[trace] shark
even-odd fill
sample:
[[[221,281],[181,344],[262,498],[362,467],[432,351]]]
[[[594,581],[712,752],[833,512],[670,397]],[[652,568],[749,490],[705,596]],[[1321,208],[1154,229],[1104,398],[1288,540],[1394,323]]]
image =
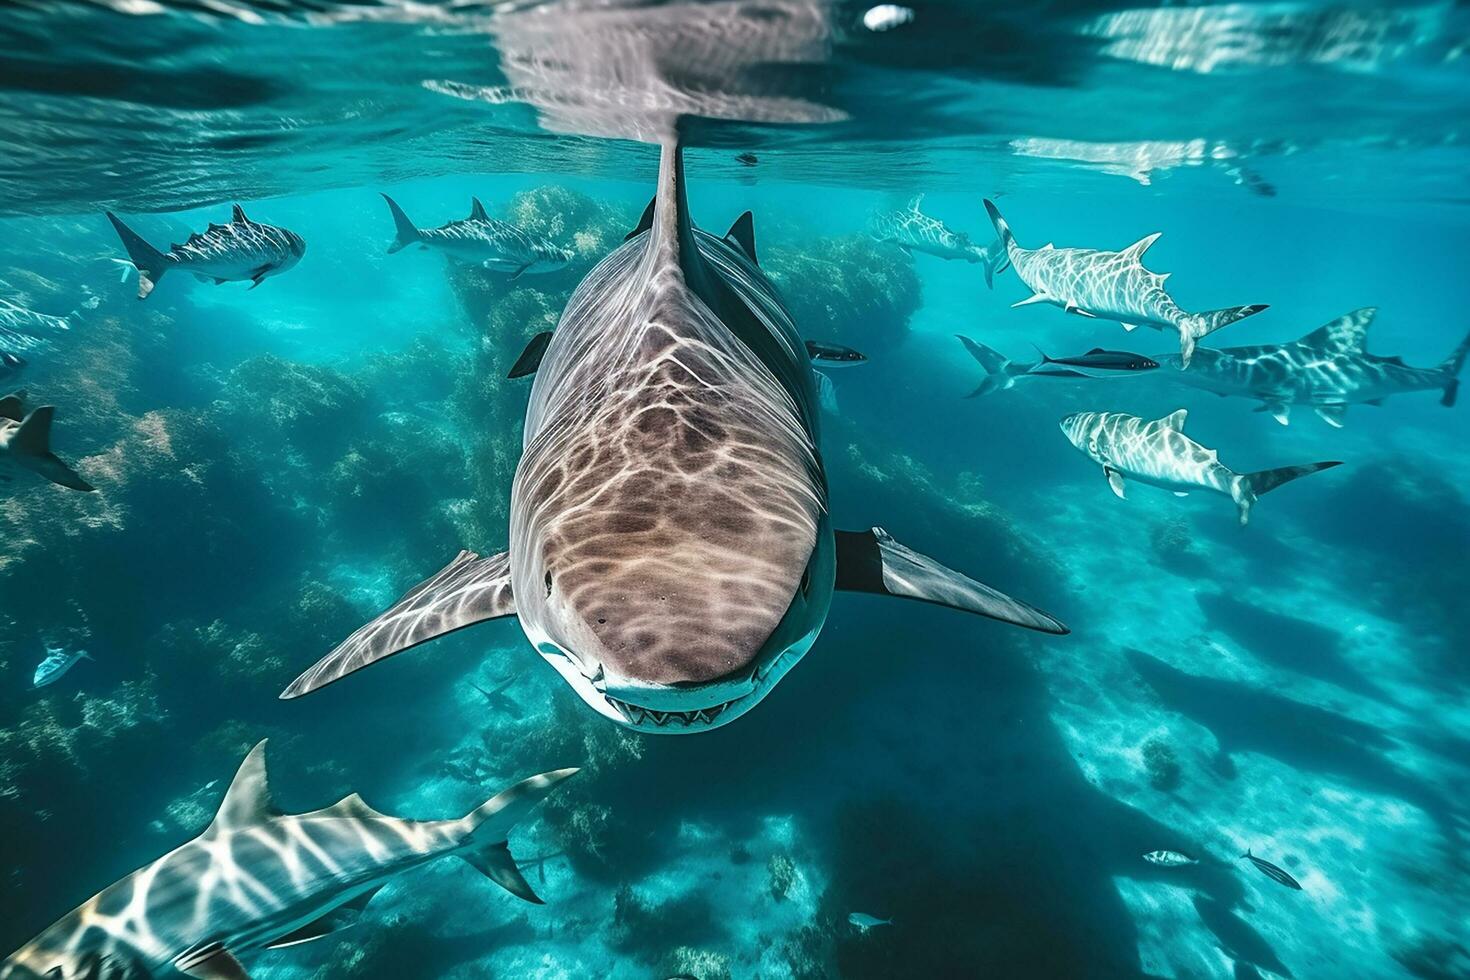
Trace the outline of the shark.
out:
[[[32,337],[44,343],[50,336],[70,330],[70,320],[78,317],[81,313],[75,310],[66,316],[55,316],[34,311],[8,300],[0,300],[0,338]]]
[[[55,410],[53,406],[39,406],[28,414],[24,413],[24,393],[17,392],[0,399],[0,483],[9,483],[20,473],[31,474],[68,489],[90,492],[95,489],[50,450],[50,436]]]
[[[230,221],[224,224],[210,223],[204,232],[191,234],[185,242],[172,244],[167,253],[155,248],[109,211],[104,213],[119,236],[137,273],[139,301],[145,299],[153,290],[163,274],[175,268],[193,273],[198,280],[218,285],[232,281],[250,281],[252,290],[266,279],[283,273],[294,267],[304,255],[305,243],[301,236],[287,229],[250,220],[239,204],[234,204]]]
[[[1354,404],[1381,405],[1385,398],[1403,393],[1428,390],[1441,392],[1440,404],[1452,408],[1456,402],[1460,374],[1470,349],[1470,334],[1436,367],[1412,367],[1397,356],[1383,357],[1365,352],[1366,334],[1378,310],[1369,306],[1344,314],[1291,343],[1215,349],[1199,348],[1189,371],[1176,370],[1169,375],[1176,382],[1222,395],[1252,398],[1261,402],[1256,411],[1269,412],[1281,425],[1288,425],[1292,406],[1309,406],[1329,425],[1341,428],[1347,408]],[[1167,366],[1179,369],[1177,358],[1164,358]]]
[[[491,271],[508,272],[512,281],[527,273],[547,273],[563,269],[575,256],[575,252],[524,230],[511,223],[490,217],[478,198],[472,198],[471,213],[465,218],[449,222],[437,228],[418,228],[392,198],[383,193],[395,223],[396,237],[387,250],[390,255],[414,244],[439,250],[461,261],[480,265]]]
[[[515,719],[523,718],[523,711],[514,699],[510,698],[505,692],[521,678],[522,672],[516,672],[490,690],[481,687],[477,684],[471,683],[472,687],[481,695],[490,709],[506,714]]]
[[[993,276],[1010,265],[1006,252],[999,239],[988,246],[976,246],[966,233],[952,231],[943,222],[924,213],[921,209],[923,195],[911,199],[907,206],[901,209],[876,213],[871,220],[869,234],[877,241],[895,244],[906,253],[917,251],[947,260],[961,260],[982,266],[987,286],[993,286]]]
[[[443,857],[459,857],[520,899],[541,903],[519,870],[506,842],[509,830],[577,769],[548,771],[518,782],[459,819],[420,821],[380,814],[355,793],[324,809],[297,814],[284,813],[272,802],[265,761],[266,741],[261,741],[247,754],[210,825],[199,836],[115,882],[48,927],[0,964],[0,980],[147,978],[177,973],[200,980],[249,980],[240,955],[310,942],[354,924],[375,893],[391,879]]]
[[[1191,314],[1180,307],[1164,288],[1169,274],[1160,275],[1143,267],[1143,256],[1162,234],[1152,233],[1120,252],[1081,248],[1057,248],[1050,243],[1038,249],[1022,248],[992,200],[983,203],[1005,248],[1015,273],[1033,294],[1012,306],[1046,303],[1061,307],[1067,312],[1086,317],[1119,321],[1128,332],[1144,325],[1161,331],[1176,331],[1180,339],[1180,365],[1187,368],[1200,338],[1268,308],[1262,304],[1226,308]]]
[[[839,591],[898,597],[942,605],[1047,633],[1068,632],[1056,618],[913,551],[880,527],[849,531],[832,527],[812,361],[785,303],[757,261],[752,215],[745,211],[723,237],[695,227],[689,213],[682,147],[672,138],[662,144],[655,196],[623,244],[598,263],[575,289],[554,331],[533,338],[516,365],[534,375],[524,422],[523,451],[511,485],[508,550],[486,556],[466,550],[294,680],[280,696],[294,699],[423,642],[492,619],[514,615],[531,646],[594,712],[625,728],[659,734],[693,734],[731,723],[763,700],[815,643]]]
[[[1060,427],[1071,443],[1101,466],[1111,489],[1120,499],[1125,497],[1125,478],[1167,489],[1182,497],[1197,488],[1223,494],[1234,499],[1242,527],[1248,523],[1252,507],[1260,496],[1295,479],[1339,465],[1341,461],[1327,461],[1245,473],[1234,471],[1219,461],[1217,451],[1200,445],[1183,433],[1188,411],[1180,409],[1154,421],[1119,412],[1085,412],[1068,415],[1061,420]]]
[[[955,336],[986,372],[986,377],[966,398],[978,397],[993,391],[1009,390],[1022,378],[1035,377],[1107,379],[1156,369],[1161,365],[1151,358],[1130,352],[1094,348],[1080,355],[1053,359],[1037,348],[1041,360],[1030,364],[1012,361],[996,350],[962,335]]]

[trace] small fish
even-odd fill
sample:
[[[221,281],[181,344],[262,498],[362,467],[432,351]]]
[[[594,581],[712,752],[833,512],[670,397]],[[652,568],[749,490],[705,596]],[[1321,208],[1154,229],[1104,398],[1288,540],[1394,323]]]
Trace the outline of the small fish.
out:
[[[437,228],[418,228],[393,199],[384,194],[395,224],[395,239],[387,250],[390,255],[412,244],[435,248],[461,261],[478,264],[491,271],[509,272],[512,282],[527,273],[548,273],[562,269],[575,258],[575,252],[524,230],[509,222],[490,217],[478,198],[472,198],[472,209],[468,217],[450,222]]]
[[[882,919],[862,912],[853,912],[848,917],[848,922],[853,926],[864,932],[874,927],[892,925],[892,919]]]
[[[1254,856],[1249,849],[1241,857],[1248,860],[1265,875],[1283,886],[1297,890],[1302,890],[1301,884],[1291,875],[1281,868],[1263,859]]]
[[[842,345],[825,343],[806,339],[805,344],[809,357],[813,364],[827,369],[853,366],[867,362],[868,358],[857,350]]]
[[[28,362],[18,354],[0,351],[0,384],[7,383],[17,378],[28,367]]]
[[[1108,350],[1101,348],[1093,348],[1084,354],[1070,357],[1054,358],[1037,349],[1043,360],[1033,369],[1033,373],[1046,373],[1046,365],[1064,365],[1085,369],[1131,372],[1155,369],[1159,367],[1159,362],[1145,356],[1129,352]]]
[[[249,220],[240,204],[233,205],[232,220],[226,224],[210,224],[205,232],[192,234],[184,243],[171,245],[167,253],[155,248],[109,211],[106,215],[118,234],[138,275],[138,299],[145,299],[165,272],[177,268],[193,273],[200,281],[212,281],[217,285],[229,281],[251,281],[253,289],[268,277],[283,273],[296,265],[304,254],[305,242],[299,235],[286,229]]]
[[[1143,855],[1143,859],[1149,863],[1164,867],[1176,867],[1192,865],[1197,865],[1199,861],[1180,852],[1168,850],[1154,850]]]
[[[751,167],[755,166],[759,161],[757,156],[753,153],[747,152],[743,152],[735,157],[736,161],[746,166]]]
[[[62,648],[47,646],[47,656],[36,668],[33,680],[33,687],[38,688],[54,683],[65,674],[81,659],[94,660],[84,649],[70,654]]]
[[[1010,389],[1022,377],[1036,377],[1106,379],[1159,368],[1158,362],[1139,354],[1095,348],[1081,355],[1072,357],[1052,358],[1039,350],[1042,360],[1033,364],[1013,362],[997,351],[967,337],[957,334],[957,338],[986,372],[986,376],[968,397],[976,397],[993,391]]]

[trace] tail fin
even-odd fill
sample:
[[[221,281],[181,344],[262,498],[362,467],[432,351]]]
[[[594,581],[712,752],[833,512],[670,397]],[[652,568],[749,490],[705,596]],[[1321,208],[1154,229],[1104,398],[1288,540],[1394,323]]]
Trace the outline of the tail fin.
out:
[[[387,254],[392,254],[404,248],[421,240],[421,235],[418,229],[394,200],[386,194],[381,194],[388,205],[395,224],[395,239],[387,250]]]
[[[1008,262],[1014,259],[1013,250],[1020,249],[1007,223],[991,200],[985,199],[983,203],[1001,243]],[[1002,271],[998,266],[996,271]]]
[[[1185,316],[1180,322],[1178,327],[1181,341],[1181,367],[1188,367],[1199,340],[1213,332],[1247,317],[1254,315],[1268,308],[1264,303],[1219,309]]]
[[[55,484],[84,492],[90,492],[96,489],[50,451],[50,432],[55,409],[51,406],[42,406],[35,409],[21,424],[11,438],[10,449],[15,461]]]
[[[1441,404],[1446,407],[1453,407],[1456,401],[1459,384],[1458,376],[1470,351],[1470,334],[1467,335],[1462,342],[1441,365],[1441,369],[1449,376],[1444,388]]]
[[[973,398],[995,391],[1008,389],[1014,385],[1016,377],[1025,373],[1026,367],[1015,364],[997,351],[961,335],[956,337],[988,374],[976,389],[966,397]]]
[[[1326,461],[1279,468],[1235,475],[1231,483],[1230,492],[1238,507],[1241,526],[1247,525],[1252,506],[1259,497],[1284,484],[1304,476],[1326,469],[1341,465],[1341,461]]]
[[[1010,268],[1010,258],[1005,244],[998,238],[983,248],[972,247],[982,267],[987,287],[993,289],[994,276]]]
[[[508,831],[560,783],[579,772],[575,767],[542,773],[529,778],[501,792],[462,819],[467,831],[467,848],[459,854],[469,863],[509,892],[529,902],[543,904],[517,867],[508,847]]]
[[[111,211],[104,212],[116,230],[138,275],[138,299],[141,300],[147,297],[168,267],[167,256],[147,242],[115,216]]]

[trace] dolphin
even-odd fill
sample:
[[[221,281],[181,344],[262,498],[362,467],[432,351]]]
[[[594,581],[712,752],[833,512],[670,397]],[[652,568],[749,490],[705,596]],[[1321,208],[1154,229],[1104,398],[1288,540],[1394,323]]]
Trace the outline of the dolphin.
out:
[[[1066,416],[1059,423],[1068,440],[1102,466],[1112,491],[1121,499],[1125,496],[1124,476],[1173,491],[1178,496],[1186,496],[1190,490],[1203,489],[1225,494],[1236,502],[1241,526],[1247,525],[1251,508],[1258,497],[1283,484],[1309,474],[1341,464],[1336,460],[1239,474],[1219,462],[1216,450],[1204,448],[1183,433],[1187,410],[1180,409],[1155,421],[1118,412],[1084,412]]]
[[[1234,395],[1260,400],[1258,411],[1269,412],[1281,425],[1287,425],[1291,405],[1309,405],[1328,424],[1340,428],[1348,405],[1362,403],[1378,406],[1390,395],[1423,390],[1441,391],[1441,404],[1452,408],[1457,398],[1459,375],[1470,349],[1470,334],[1438,366],[1427,368],[1410,367],[1399,357],[1381,357],[1365,352],[1366,332],[1378,310],[1371,307],[1352,311],[1287,344],[1197,350],[1191,369],[1170,374],[1177,382],[1225,396]],[[1164,360],[1171,367],[1180,367],[1173,357]]]
[[[1038,349],[1041,360],[1030,364],[1014,362],[995,350],[968,337],[956,335],[958,340],[986,372],[986,377],[966,398],[974,398],[994,391],[1011,389],[1019,379],[1026,377],[1041,377],[1105,379],[1156,369],[1160,363],[1148,357],[1130,352],[1094,348],[1081,355],[1053,359]]]
[[[490,217],[478,198],[473,198],[469,217],[447,223],[439,228],[419,229],[392,198],[383,193],[395,223],[396,237],[387,250],[389,255],[415,243],[424,248],[436,248],[459,260],[480,265],[489,270],[510,273],[512,281],[527,273],[546,273],[562,269],[576,256],[573,250],[559,247],[548,240],[525,231],[508,222]]]
[[[1059,621],[906,547],[881,528],[839,532],[831,526],[811,360],[786,306],[756,261],[752,217],[746,211],[723,238],[695,228],[690,218],[681,148],[672,140],[661,150],[657,194],[625,242],[590,271],[570,299],[553,334],[534,337],[517,366],[535,373],[525,420],[523,450],[511,489],[509,550],[485,557],[465,551],[287,686],[282,698],[295,698],[426,640],[494,618],[514,615],[532,646],[592,709],[619,726],[655,733],[695,733],[728,723],[757,705],[812,646],[828,616],[835,590],[897,596],[944,605],[1049,633],[1068,632]]]
[[[1056,248],[1050,243],[1037,250],[1019,247],[1011,230],[991,200],[983,203],[1006,249],[1012,266],[1033,295],[1012,305],[1049,303],[1086,317],[1117,320],[1129,331],[1141,325],[1160,330],[1175,330],[1180,338],[1180,363],[1187,368],[1200,337],[1268,308],[1262,304],[1243,306],[1190,314],[1177,305],[1163,286],[1169,274],[1159,275],[1142,267],[1143,255],[1162,233],[1154,233],[1118,252],[1078,248]]]
[[[66,488],[87,492],[95,490],[70,467],[50,451],[50,435],[55,409],[51,406],[39,406],[28,414],[23,413],[23,393],[17,392],[0,399],[0,483],[9,483],[17,473],[23,471],[37,475],[50,482]]]
[[[205,232],[192,234],[183,244],[172,244],[167,254],[155,248],[109,211],[104,213],[117,232],[138,274],[138,300],[146,299],[163,274],[174,267],[193,273],[200,280],[218,285],[228,281],[252,281],[252,290],[267,278],[287,271],[296,265],[304,254],[305,242],[299,235],[287,229],[249,220],[240,204],[234,204],[230,223],[210,224]]]
[[[878,241],[895,244],[906,253],[918,251],[947,260],[961,260],[982,265],[987,285],[993,287],[993,276],[1010,265],[1005,249],[998,240],[985,247],[974,245],[966,233],[951,231],[943,222],[921,212],[922,196],[913,197],[905,208],[875,214],[870,223],[870,235]]]
[[[353,924],[377,890],[392,878],[445,856],[458,856],[519,898],[541,903],[518,869],[507,845],[507,832],[576,768],[545,772],[517,783],[457,820],[413,821],[379,813],[354,794],[327,808],[300,814],[284,814],[270,800],[263,740],[247,754],[210,826],[198,837],[107,887],[39,934],[0,964],[0,980],[152,977],[173,971],[202,980],[249,980],[238,955],[311,941]]]

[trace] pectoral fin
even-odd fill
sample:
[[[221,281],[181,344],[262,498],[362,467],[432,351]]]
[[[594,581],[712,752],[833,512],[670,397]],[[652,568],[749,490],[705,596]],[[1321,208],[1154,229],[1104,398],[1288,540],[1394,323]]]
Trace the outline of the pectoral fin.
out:
[[[473,552],[462,551],[452,562],[434,576],[409,590],[395,605],[360,629],[286,688],[280,698],[291,699],[316,690],[366,666],[443,635],[492,619],[516,613],[511,591],[508,552],[482,558]]]
[[[1012,304],[1012,308],[1016,308],[1037,303],[1047,303],[1052,301],[1043,294],[1038,292],[1027,298]]]
[[[1138,324],[1127,323],[1125,322],[1120,324],[1125,331],[1126,332],[1132,332],[1138,328]]]
[[[464,851],[459,854],[465,861],[515,896],[536,904],[544,904],[521,873],[509,851],[507,844],[502,842],[481,849]]]
[[[868,531],[835,531],[837,558],[836,589],[909,598],[973,613],[1035,630],[1056,634],[1069,633],[1068,628],[1050,615],[950,569],[898,542],[882,528],[875,527]]]
[[[1120,499],[1126,499],[1125,494],[1125,484],[1122,474],[1118,471],[1110,467],[1104,466],[1104,472],[1112,492]]]
[[[1089,318],[1097,318],[1096,315],[1078,306],[1068,303],[1065,308],[1065,312]]]
[[[535,262],[527,262],[516,269],[509,275],[509,281],[514,282],[518,280]]]
[[[532,374],[537,370],[552,336],[552,331],[544,331],[531,338],[506,377],[514,379]]]
[[[1322,405],[1316,407],[1315,411],[1324,422],[1335,428],[1343,428],[1346,409],[1345,405]]]

